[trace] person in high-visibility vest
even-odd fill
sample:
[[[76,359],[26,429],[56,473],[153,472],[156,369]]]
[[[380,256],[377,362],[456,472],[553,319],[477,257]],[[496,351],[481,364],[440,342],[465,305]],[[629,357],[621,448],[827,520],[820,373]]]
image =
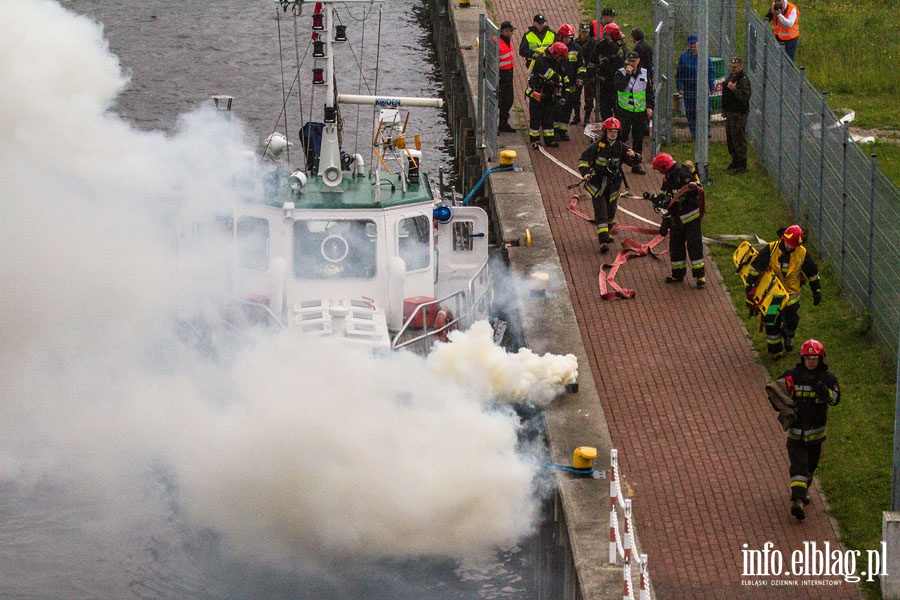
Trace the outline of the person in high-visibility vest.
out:
[[[543,56],[549,48],[556,40],[556,34],[553,30],[549,28],[546,18],[542,14],[538,13],[533,17],[533,24],[527,31],[523,37],[519,47],[519,54],[529,63],[537,56]]]
[[[511,133],[516,131],[509,123],[509,114],[514,102],[513,70],[515,59],[515,53],[512,42],[511,37],[515,28],[510,21],[503,21],[500,27],[500,34],[498,38],[499,54],[498,109],[499,118],[498,131]]]
[[[771,21],[773,33],[778,41],[784,48],[786,54],[793,62],[796,52],[800,35],[799,20],[799,11],[794,4],[785,0],[774,0],[765,17],[766,21]]]
[[[647,70],[642,67],[639,56],[635,51],[629,51],[626,57],[625,66],[616,72],[614,81],[617,92],[617,106],[614,113],[622,123],[621,137],[623,141],[627,140],[630,133],[632,140],[632,147],[638,154],[642,153],[643,138],[650,133],[649,126],[649,120],[652,116],[655,103],[654,89]],[[647,173],[639,163],[632,167],[632,172],[641,175]]]
[[[809,489],[821,457],[822,446],[826,436],[827,413],[830,406],[836,406],[840,400],[840,389],[837,378],[825,364],[825,349],[822,343],[814,339],[809,339],[802,344],[800,350],[800,361],[795,368],[785,371],[774,382],[793,400],[796,416],[791,422],[785,423],[788,437],[787,448],[790,464],[791,515],[802,521],[806,516],[805,506],[809,503]]]
[[[780,314],[772,324],[766,324],[765,331],[767,340],[768,352],[776,359],[783,358],[785,350],[790,351],[793,347],[792,341],[800,321],[799,312],[800,291],[803,284],[808,280],[813,294],[813,306],[819,305],[822,299],[821,286],[817,265],[802,244],[804,240],[804,233],[800,226],[795,224],[779,231],[780,239],[772,242],[762,248],[751,264],[746,280],[748,299],[753,297],[757,280],[766,269],[771,269],[774,275],[780,280],[789,296],[784,300]]]

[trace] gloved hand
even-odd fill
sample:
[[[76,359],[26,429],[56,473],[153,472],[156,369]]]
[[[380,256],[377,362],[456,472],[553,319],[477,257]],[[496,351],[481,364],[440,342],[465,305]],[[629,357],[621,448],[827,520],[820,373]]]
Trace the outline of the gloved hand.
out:
[[[755,285],[746,285],[745,288],[745,292],[748,299],[752,299],[755,295],[756,287]]]
[[[659,236],[666,236],[668,233],[670,225],[670,220],[667,218],[663,218],[659,228]]]
[[[821,290],[813,290],[813,302],[814,306],[818,306],[821,302],[822,298]]]
[[[826,402],[831,401],[832,397],[831,390],[822,380],[818,380],[814,383],[813,388],[816,394],[819,399]]]

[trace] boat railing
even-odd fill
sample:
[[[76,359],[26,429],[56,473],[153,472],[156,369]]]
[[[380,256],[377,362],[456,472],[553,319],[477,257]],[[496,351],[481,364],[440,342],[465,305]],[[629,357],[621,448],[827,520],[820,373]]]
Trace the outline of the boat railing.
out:
[[[267,304],[258,301],[243,299],[238,299],[237,304],[241,314],[233,316],[224,320],[225,325],[237,332],[242,333],[246,333],[251,327],[265,324],[266,326],[271,327],[277,326],[280,330],[286,330],[287,326],[281,320],[271,309]],[[253,310],[256,314],[251,313],[247,309]],[[266,320],[263,324],[263,316]]]
[[[487,260],[469,281],[465,290],[461,290],[440,298],[417,305],[392,339],[392,349],[397,350],[403,348],[408,348],[426,356],[435,340],[444,341],[451,330],[468,328],[479,318],[487,318],[490,314],[493,297],[489,264]],[[442,308],[449,311],[449,318],[440,323],[432,318],[430,325],[428,315],[436,314]],[[412,325],[421,323],[421,327]]]

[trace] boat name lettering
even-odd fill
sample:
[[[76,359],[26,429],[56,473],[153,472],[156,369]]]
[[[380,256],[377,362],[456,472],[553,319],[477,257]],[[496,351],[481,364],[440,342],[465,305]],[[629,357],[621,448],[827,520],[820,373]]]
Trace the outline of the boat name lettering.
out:
[[[375,106],[400,106],[402,101],[398,98],[375,98]]]

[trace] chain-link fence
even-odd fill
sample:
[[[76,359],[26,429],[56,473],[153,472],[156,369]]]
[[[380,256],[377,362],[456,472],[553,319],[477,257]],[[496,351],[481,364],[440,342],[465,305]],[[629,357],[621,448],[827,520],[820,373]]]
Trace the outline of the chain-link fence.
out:
[[[835,270],[844,296],[858,309],[870,315],[876,336],[897,356],[900,319],[900,241],[900,191],[878,168],[874,156],[868,156],[852,137],[848,126],[828,106],[826,96],[815,89],[796,65],[786,55],[771,33],[770,27],[747,4],[747,57],[745,69],[751,81],[753,91],[747,130],[749,140],[784,196],[795,219],[815,240],[819,253]]]
[[[479,86],[477,103],[476,134],[476,145],[484,150],[484,155],[488,161],[496,160],[499,155],[498,127],[499,119],[498,98],[499,76],[499,28],[485,15],[481,13],[479,24],[479,71],[478,76]]]
[[[721,120],[721,92],[726,73],[725,66],[727,59],[733,56],[735,45],[736,16],[734,3],[690,0],[654,0],[654,38],[655,44],[654,81],[656,96],[653,138],[654,152],[658,152],[664,144],[674,141],[674,125],[686,121],[691,136],[696,139],[694,159],[704,179],[708,156],[708,127],[699,126],[700,138],[696,137],[698,123]],[[698,68],[707,63],[708,69]]]

